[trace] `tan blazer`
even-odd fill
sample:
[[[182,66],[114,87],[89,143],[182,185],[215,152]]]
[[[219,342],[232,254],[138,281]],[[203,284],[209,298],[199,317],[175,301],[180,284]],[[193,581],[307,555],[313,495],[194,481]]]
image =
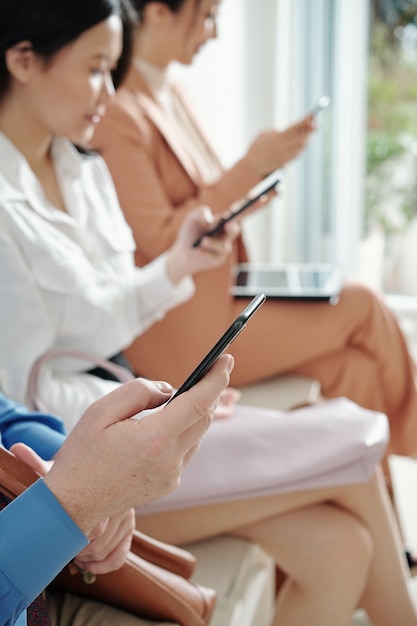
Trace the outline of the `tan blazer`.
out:
[[[244,158],[224,174],[214,185],[205,185],[197,163],[192,161],[183,147],[175,126],[166,117],[164,111],[151,94],[139,71],[132,69],[95,133],[93,145],[105,158],[115,181],[121,204],[128,221],[133,229],[138,244],[137,259],[139,264],[146,263],[172,245],[185,215],[193,208],[199,205],[209,205],[215,214],[226,211],[232,203],[244,196],[251,187],[259,181],[259,177]],[[194,112],[189,109],[189,115],[205,141],[214,159],[219,161]],[[186,106],[182,90],[176,86],[176,93]],[[245,249],[240,241],[241,253]]]
[[[297,372],[320,380],[324,396],[346,396],[364,407],[385,412],[390,419],[391,437],[389,450],[402,454],[417,453],[417,374],[396,319],[379,298],[363,285],[347,284],[337,305],[267,301],[232,345],[230,350],[236,358],[231,384],[240,385],[264,379],[285,372]],[[172,245],[186,212],[200,204],[208,204],[216,214],[225,210],[259,181],[244,158],[222,175],[214,185],[204,185],[198,167],[183,151],[175,129],[166,119],[137,71],[133,69],[96,132],[94,145],[104,156],[114,177],[123,210],[134,232],[137,246],[137,264],[145,264]],[[229,260],[221,268],[200,274],[196,279],[196,294],[190,301],[174,310],[133,343],[126,353],[138,372],[153,379],[166,379],[176,386],[182,382],[245,305],[228,294],[233,263],[246,257],[243,241],[238,241]],[[189,111],[198,129],[200,124],[194,113]]]
[[[259,177],[244,159],[222,175],[214,185],[205,185],[197,164],[192,161],[183,149],[175,127],[166,118],[163,110],[152,96],[139,72],[133,68],[97,130],[93,142],[93,147],[103,155],[111,171],[126,218],[133,230],[137,246],[136,261],[138,265],[144,265],[172,245],[185,215],[193,208],[202,204],[209,205],[215,214],[225,211],[259,181]],[[188,305],[179,307],[137,341],[127,353],[137,371],[151,377],[164,377],[177,384],[210,345],[225,329],[231,317],[230,305],[233,301],[228,296],[232,268],[236,262],[247,258],[243,242],[240,237],[229,259],[221,268],[200,274],[196,279],[196,295]],[[217,158],[195,114],[190,110],[190,117],[205,139],[213,158]],[[181,90],[177,87],[177,95],[184,100]]]

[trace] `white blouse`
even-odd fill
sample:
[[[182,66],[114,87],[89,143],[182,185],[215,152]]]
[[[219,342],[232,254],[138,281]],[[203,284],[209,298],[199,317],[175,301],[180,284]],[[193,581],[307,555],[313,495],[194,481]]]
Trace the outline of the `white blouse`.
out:
[[[194,285],[191,278],[186,278],[177,287],[172,284],[166,272],[166,256],[162,255],[143,268],[135,268],[133,254],[135,246],[131,231],[124,219],[110,175],[101,156],[82,156],[66,139],[54,139],[52,154],[58,180],[68,212],[64,212],[51,205],[24,157],[6,137],[0,133],[0,387],[5,394],[20,402],[27,402],[27,387],[29,374],[35,361],[49,350],[61,349],[82,350],[107,358],[117,353],[130,344],[133,339],[162,317],[170,309],[193,295]],[[40,380],[40,398],[47,409],[63,418],[68,428],[73,426],[90,403],[115,387],[117,383],[100,379],[84,372],[92,367],[89,363],[62,358],[50,361],[42,369]]]

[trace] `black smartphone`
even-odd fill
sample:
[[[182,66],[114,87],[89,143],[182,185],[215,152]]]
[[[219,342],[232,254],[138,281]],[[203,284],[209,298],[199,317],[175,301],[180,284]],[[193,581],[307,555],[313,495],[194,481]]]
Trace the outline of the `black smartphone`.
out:
[[[318,101],[315,106],[311,109],[310,114],[314,116],[316,116],[330,105],[331,101],[330,97],[326,95],[323,95]]]
[[[218,234],[223,228],[226,223],[235,218],[249,208],[265,194],[274,189],[284,178],[281,170],[276,170],[267,176],[250,190],[248,194],[230,214],[220,219],[214,227],[204,233],[193,243],[193,247],[198,247],[204,237],[209,237]]]
[[[172,396],[168,401],[167,404],[183,392],[187,391],[203,377],[226,349],[234,340],[245,327],[248,321],[266,300],[266,296],[262,293],[254,297],[248,305],[235,320],[219,340],[186,380]]]

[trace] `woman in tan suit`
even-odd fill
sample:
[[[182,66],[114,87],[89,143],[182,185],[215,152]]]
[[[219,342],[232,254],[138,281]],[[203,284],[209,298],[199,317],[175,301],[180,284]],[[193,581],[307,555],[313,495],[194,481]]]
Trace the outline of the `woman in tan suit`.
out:
[[[171,245],[186,214],[196,205],[208,204],[215,214],[222,214],[270,171],[283,166],[303,149],[314,127],[312,118],[308,117],[283,132],[269,130],[259,134],[242,158],[230,170],[224,171],[183,90],[170,79],[169,66],[174,61],[189,65],[199,48],[208,40],[216,36],[216,16],[219,0],[181,0],[160,2],[135,0],[141,19],[137,30],[134,61],[126,81],[97,129],[93,144],[105,158],[114,178],[124,213],[134,232],[137,247],[136,263],[143,266]],[[288,372],[294,372],[318,379],[326,397],[346,396],[363,406],[386,413],[390,419],[391,437],[389,452],[417,454],[417,372],[396,319],[377,295],[364,286],[348,283],[345,287],[337,304],[276,302],[268,301],[251,325],[230,350],[237,359],[231,382],[237,387]],[[178,307],[133,343],[126,353],[137,372],[151,378],[165,378],[178,385],[241,309],[242,303],[229,295],[232,266],[246,259],[245,243],[239,238],[227,263],[219,268],[198,276],[196,293],[192,300]]]

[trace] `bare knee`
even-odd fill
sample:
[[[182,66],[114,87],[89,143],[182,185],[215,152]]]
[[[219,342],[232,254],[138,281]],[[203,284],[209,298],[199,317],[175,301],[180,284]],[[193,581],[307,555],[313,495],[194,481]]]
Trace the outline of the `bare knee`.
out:
[[[366,582],[373,555],[373,540],[369,531],[357,518],[341,509],[330,504],[324,504],[316,508],[318,516],[310,515],[309,524],[305,529],[304,538],[300,546],[300,554],[304,557],[300,560],[296,558],[292,564],[294,570],[288,572],[296,580],[309,586],[323,587],[325,582],[325,587],[344,585],[350,585],[352,589],[362,589]]]
[[[239,534],[260,544],[273,557],[280,568],[295,582],[306,588],[319,590],[330,586],[343,585],[350,580],[352,589],[358,588],[366,581],[373,554],[373,541],[370,532],[357,518],[343,509],[331,503],[322,503],[290,511],[266,519],[240,530]]]
[[[341,586],[360,596],[366,584],[374,551],[373,539],[368,529],[356,518],[339,510],[337,517],[324,527],[324,542],[321,559],[317,561],[316,577],[318,586],[322,586],[325,579],[327,590],[331,586],[337,588]]]
[[[332,547],[338,553],[339,561],[343,563],[348,567],[350,562],[353,568],[358,568],[362,571],[368,571],[373,556],[374,548],[372,536],[368,529],[359,520],[347,514],[346,517],[336,530]]]

